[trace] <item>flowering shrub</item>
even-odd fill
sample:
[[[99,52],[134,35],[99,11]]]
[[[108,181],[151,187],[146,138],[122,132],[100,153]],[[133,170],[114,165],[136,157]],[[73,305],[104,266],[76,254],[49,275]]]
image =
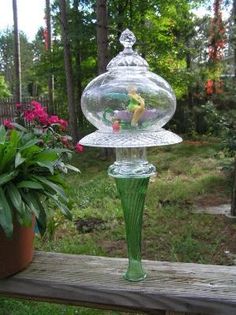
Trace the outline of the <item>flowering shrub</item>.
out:
[[[56,115],[48,115],[46,107],[42,106],[39,102],[33,101],[27,105],[16,104],[17,115],[16,120],[18,123],[8,120],[9,119],[4,120],[4,126],[10,129],[17,128],[22,130],[21,126],[25,128],[30,132],[37,136],[41,141],[41,145],[47,147],[64,147],[73,150],[78,153],[83,152],[83,147],[78,142],[74,147],[71,137],[65,134],[65,132],[68,126],[68,122],[65,120],[60,118]]]
[[[11,121],[12,120],[6,119],[5,119],[3,123],[6,128],[9,129],[14,129],[14,127]]]
[[[222,94],[224,92],[223,89],[223,81],[219,80],[218,81],[214,81],[210,79],[208,80],[207,81],[205,85],[206,94],[208,95],[212,95],[213,93],[218,94]]]
[[[15,218],[21,226],[30,226],[32,223],[32,215],[35,216],[39,231],[43,234],[51,220],[52,214],[56,209],[60,209],[67,218],[72,219],[69,207],[69,200],[65,192],[66,184],[64,178],[64,174],[70,170],[80,172],[77,168],[69,164],[68,161],[71,155],[71,148],[78,152],[83,152],[83,147],[77,143],[74,147],[71,137],[64,134],[68,125],[67,121],[64,120],[55,115],[49,115],[45,107],[34,101],[25,106],[17,104],[17,118],[13,121],[5,120],[3,125],[0,126],[0,154],[1,158],[0,169],[0,230],[2,229],[8,237],[12,236]]]

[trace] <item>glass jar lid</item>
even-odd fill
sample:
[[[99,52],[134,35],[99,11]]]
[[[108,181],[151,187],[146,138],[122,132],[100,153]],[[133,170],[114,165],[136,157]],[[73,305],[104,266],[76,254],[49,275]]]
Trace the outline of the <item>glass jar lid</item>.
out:
[[[143,67],[143,70],[147,70],[149,66],[145,59],[140,56],[137,52],[133,51],[133,50],[132,46],[136,43],[136,38],[134,34],[128,29],[127,29],[121,34],[120,39],[120,43],[124,46],[124,50],[117,55],[116,57],[111,60],[107,66],[107,71],[114,70],[119,70],[116,68],[123,67],[140,67],[140,71]]]

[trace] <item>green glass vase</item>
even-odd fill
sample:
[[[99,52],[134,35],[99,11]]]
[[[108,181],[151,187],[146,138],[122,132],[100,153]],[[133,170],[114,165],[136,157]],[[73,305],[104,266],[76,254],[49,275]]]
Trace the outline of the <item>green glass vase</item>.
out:
[[[124,276],[124,278],[130,281],[140,281],[146,278],[146,274],[142,267],[141,258],[142,225],[143,221],[143,212],[145,199],[150,176],[154,175],[156,171],[155,167],[146,160],[146,148],[116,148],[116,160],[114,164],[109,167],[108,172],[109,175],[115,178],[117,189],[120,196],[122,206],[124,215],[129,264],[128,265],[128,269]]]
[[[126,237],[129,263],[127,272],[124,274],[124,278],[130,281],[138,281],[142,280],[146,278],[146,274],[142,267],[141,258],[141,250],[143,213],[145,198],[149,180],[149,176],[144,178],[115,178],[116,183],[117,187],[119,193],[124,214],[125,225],[126,231]]]

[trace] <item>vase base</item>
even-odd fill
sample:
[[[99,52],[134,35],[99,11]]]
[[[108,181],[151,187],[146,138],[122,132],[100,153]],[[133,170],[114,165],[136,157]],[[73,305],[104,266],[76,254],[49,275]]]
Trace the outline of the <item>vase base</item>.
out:
[[[126,272],[123,276],[124,279],[129,281],[132,282],[138,282],[146,279],[147,275],[145,272],[144,274],[137,276],[133,276],[127,273]]]
[[[137,260],[135,260],[131,258],[129,261],[129,265],[127,270],[125,274],[123,275],[124,279],[128,280],[129,281],[136,282],[144,280],[147,276],[147,275],[142,266],[142,265],[141,261]]]

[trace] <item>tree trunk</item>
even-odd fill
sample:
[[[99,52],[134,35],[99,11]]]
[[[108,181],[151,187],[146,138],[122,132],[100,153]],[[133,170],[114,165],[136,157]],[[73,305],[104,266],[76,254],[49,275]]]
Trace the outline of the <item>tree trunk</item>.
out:
[[[81,59],[81,40],[79,34],[76,36],[76,40],[74,40],[75,44],[75,48],[74,48],[76,52],[75,59],[75,72],[76,70],[75,79],[76,79],[75,86],[76,91],[75,92],[75,100],[77,107],[77,112],[79,127],[80,129],[83,128],[84,118],[83,113],[81,107],[82,84],[82,80]],[[73,8],[75,15],[75,22],[77,26],[77,28],[79,28],[82,22],[81,21],[79,9],[79,0],[74,0],[73,4]],[[79,135],[80,139],[81,135]]]
[[[97,33],[97,45],[98,67],[98,74],[102,74],[106,71],[106,67],[108,63],[108,32],[107,5],[107,1],[105,0],[97,0],[96,3],[96,9],[97,25],[96,29]],[[112,154],[112,150],[107,148],[104,148],[101,153],[101,157],[106,159],[109,158]]]
[[[234,170],[233,175],[234,173],[233,184],[232,192],[231,209],[231,215],[236,217],[236,158],[235,156],[234,166]],[[236,82],[236,42],[234,42],[234,82]],[[236,0],[234,0],[233,3],[233,13],[234,27],[236,27]]]
[[[17,0],[13,0],[12,4],[13,6],[13,10],[14,30],[14,52],[15,72],[15,90],[14,92],[15,96],[15,100],[17,103],[21,103],[22,97],[21,77],[21,67],[20,48],[20,43],[18,27],[18,19],[17,4]]]
[[[191,72],[191,57],[190,48],[191,50],[190,42],[190,38],[189,35],[186,39],[185,46],[187,48],[186,57],[186,67],[188,72]],[[192,104],[193,106],[192,101],[193,100],[192,93],[192,88],[188,86],[188,103],[191,111],[192,109]]]
[[[108,35],[107,14],[107,1],[105,0],[97,0],[96,5],[97,26],[97,44],[98,64],[98,73],[100,74],[105,72],[106,71],[106,67],[108,63]]]
[[[234,53],[234,78],[236,82],[236,41],[235,38],[233,43]],[[233,0],[233,24],[235,30],[236,24],[236,0]]]
[[[235,216],[236,218],[236,158],[235,156],[234,164],[233,181],[232,197],[231,204],[231,216]]]
[[[51,23],[50,4],[50,0],[46,0],[46,20],[47,38],[44,40],[47,40],[46,48],[48,53],[48,57],[50,65],[50,70],[52,66],[51,55],[52,44],[51,37]],[[52,71],[50,71],[48,81],[48,92],[49,102],[49,106],[48,110],[50,114],[54,113],[54,88]]]
[[[61,33],[64,49],[64,61],[66,80],[67,91],[68,107],[69,121],[69,125],[72,137],[75,143],[78,139],[78,135],[77,120],[75,107],[74,96],[73,79],[72,64],[70,44],[69,40],[68,23],[67,17],[66,0],[59,0],[60,16]]]

